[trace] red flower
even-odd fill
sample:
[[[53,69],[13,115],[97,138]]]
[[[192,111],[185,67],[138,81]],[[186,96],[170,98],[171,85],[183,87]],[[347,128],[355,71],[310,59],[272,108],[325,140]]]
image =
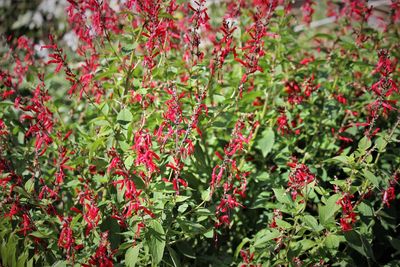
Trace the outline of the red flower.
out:
[[[144,165],[149,172],[152,173],[158,171],[158,168],[155,162],[155,160],[159,160],[160,159],[158,155],[151,149],[152,147],[151,135],[149,134],[147,130],[141,130],[135,133],[134,144],[132,148],[136,153],[135,166]]]
[[[224,18],[222,23],[222,27],[220,28],[223,34],[223,35],[222,39],[218,41],[214,41],[214,48],[213,53],[214,57],[212,61],[210,63],[211,73],[214,74],[216,68],[221,69],[224,63],[226,58],[230,53],[231,52],[235,53],[235,46],[232,46],[233,37],[232,35],[236,28],[237,27],[232,27],[226,18]]]
[[[117,168],[119,168],[119,163],[120,165],[121,161],[119,157],[114,157],[111,161],[109,167],[107,169],[107,173],[108,173],[112,172],[110,171]]]
[[[88,225],[86,229],[86,233],[84,234],[88,235],[91,230],[97,226],[100,220],[99,208],[93,202],[91,203],[86,203],[85,206],[85,212],[83,213],[83,217],[85,221],[86,221]]]
[[[14,216],[18,214],[18,213],[21,209],[19,202],[20,201],[14,201],[14,202],[11,207],[11,208],[8,213],[7,212],[4,216],[4,218],[10,217],[10,219],[13,219]]]
[[[44,88],[43,76],[39,74],[39,79],[41,79],[41,83],[39,83],[34,92],[34,94],[30,101],[30,105],[20,106],[20,110],[21,109],[27,113],[22,114],[20,118],[22,120],[26,120],[30,121],[30,126],[28,130],[25,134],[26,137],[33,136],[36,138],[35,147],[40,156],[44,154],[47,148],[53,141],[49,134],[52,132],[54,122],[53,121],[53,115],[50,110],[46,107],[46,103],[50,98],[46,91],[41,90]]]
[[[343,231],[348,231],[352,230],[353,225],[356,221],[356,214],[353,210],[354,208],[351,202],[351,200],[354,196],[347,193],[345,193],[342,198],[338,200],[337,204],[341,205],[342,211],[342,217],[340,220],[340,224]]]
[[[382,199],[385,205],[388,205],[386,206],[390,207],[390,202],[394,200],[395,200],[396,197],[395,190],[394,186],[390,186],[389,188],[385,190],[383,194]]]
[[[278,226],[276,222],[277,217],[278,219],[282,219],[282,213],[279,209],[275,209],[273,213],[273,215],[272,222],[268,225],[272,228],[277,228]]]
[[[302,102],[304,97],[301,94],[301,89],[299,85],[296,81],[292,80],[293,81],[287,81],[285,84],[285,90],[288,94],[288,102],[293,105],[294,104],[298,104]]]
[[[398,0],[392,0],[391,7],[391,8],[393,11],[392,16],[391,18],[394,24],[398,23],[400,20],[400,1]]]
[[[358,21],[367,21],[370,16],[372,11],[372,7],[368,7],[367,2],[368,1],[360,0],[345,0],[344,3],[344,7],[341,11],[341,15],[344,16],[348,17],[353,20]]]
[[[60,233],[58,241],[58,246],[66,250],[68,258],[70,255],[71,250],[75,244],[75,239],[73,236],[73,232],[71,228],[70,229],[70,224],[72,220],[71,216],[66,218],[64,218],[61,232]]]
[[[90,265],[83,265],[86,266],[110,267],[114,266],[113,263],[113,255],[117,252],[111,250],[110,243],[108,240],[108,231],[102,233],[101,232],[99,245],[94,255],[90,257],[89,264]]]
[[[27,214],[24,213],[22,216],[23,220],[21,224],[22,226],[22,227],[19,231],[23,233],[24,236],[26,236],[28,231],[31,231],[33,228],[32,222]]]
[[[335,99],[340,103],[344,104],[344,106],[347,102],[347,99],[342,95],[344,94],[334,94]]]
[[[288,119],[286,115],[282,112],[280,116],[277,119],[278,128],[278,132],[279,132],[284,135],[285,134],[289,132],[290,127],[288,123]]]
[[[306,187],[307,185],[315,180],[315,175],[311,173],[311,172],[308,167],[304,164],[299,164],[296,160],[293,162],[289,162],[288,164],[291,168],[291,172],[289,176],[288,186],[291,191],[291,193],[293,200],[295,200],[299,191]]]
[[[251,254],[249,250],[241,250],[240,253],[241,256],[244,263],[244,264],[241,265],[241,267],[252,267],[256,265],[251,264],[254,258],[254,252],[252,253]]]
[[[311,7],[315,4],[314,1],[310,0],[306,0],[302,6],[303,18],[303,22],[307,23],[305,24],[310,24],[312,19],[312,15],[314,14],[314,9]]]
[[[302,60],[300,62],[301,65],[307,65],[312,62],[314,61],[314,57],[312,56],[308,58],[305,58]]]

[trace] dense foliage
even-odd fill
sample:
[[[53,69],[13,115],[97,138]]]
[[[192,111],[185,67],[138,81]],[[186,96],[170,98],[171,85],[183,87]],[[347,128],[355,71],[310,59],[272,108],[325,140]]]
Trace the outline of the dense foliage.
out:
[[[79,42],[76,50],[69,49],[59,38],[59,32],[52,33],[44,43],[24,36],[5,36],[7,44],[1,51],[0,88],[0,265],[7,266],[292,266],[395,266],[400,259],[399,204],[397,195],[400,175],[399,105],[400,1],[392,1],[387,17],[380,17],[366,1],[305,1],[299,9],[284,0],[225,1],[128,0],[124,1],[68,0],[67,14],[68,24]],[[319,28],[312,27],[312,21],[326,16],[333,18],[331,23]]]

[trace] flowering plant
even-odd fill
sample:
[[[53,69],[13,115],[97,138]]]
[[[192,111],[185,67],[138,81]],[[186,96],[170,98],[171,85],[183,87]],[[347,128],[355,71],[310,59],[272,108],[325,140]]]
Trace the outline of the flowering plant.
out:
[[[53,32],[42,45],[25,36],[6,38],[7,50],[2,53],[0,75],[0,208],[1,263],[5,266],[90,266],[137,265],[170,266],[215,265],[266,266],[395,265],[399,258],[400,243],[396,202],[400,174],[399,141],[399,39],[400,1],[392,1],[389,16],[381,17],[367,1],[304,1],[300,10],[289,0],[224,1],[128,0],[124,1],[68,0],[67,13],[68,28],[78,38],[78,48],[74,51],[65,46]],[[326,15],[320,10],[326,10],[332,23],[322,28],[314,28],[313,20]]]

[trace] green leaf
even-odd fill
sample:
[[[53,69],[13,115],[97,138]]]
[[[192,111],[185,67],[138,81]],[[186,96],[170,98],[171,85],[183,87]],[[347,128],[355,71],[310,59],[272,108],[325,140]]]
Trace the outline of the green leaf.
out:
[[[379,152],[384,152],[386,147],[388,143],[383,137],[378,137],[380,138],[377,138],[375,142],[376,146],[376,148],[377,148]]]
[[[285,189],[273,189],[274,193],[276,198],[279,203],[288,204],[292,202],[292,200],[290,196],[286,191]]]
[[[316,246],[316,242],[308,239],[302,239],[298,241],[296,245],[297,245],[296,247],[302,251],[306,251],[311,248],[315,246]]]
[[[357,206],[357,210],[364,216],[374,216],[374,212],[372,207],[369,205],[363,202],[362,202]]]
[[[173,20],[176,20],[176,18],[174,18],[171,14],[163,12],[164,13],[161,13],[157,16],[160,18],[165,18]]]
[[[268,128],[262,132],[262,137],[258,142],[257,144],[259,149],[261,150],[263,156],[266,157],[271,150],[273,146],[275,140],[275,136],[274,131],[270,128]]]
[[[16,261],[16,247],[18,242],[14,234],[11,234],[8,239],[6,242],[6,240],[2,240],[3,243],[1,245],[1,252],[0,252],[2,260],[5,266],[15,266],[17,262]]]
[[[370,148],[372,143],[370,139],[366,136],[365,136],[359,141],[358,145],[358,149],[362,152],[364,152],[369,148]]]
[[[124,163],[127,169],[130,169],[134,162],[134,157],[131,155],[129,156],[125,159]]]
[[[310,215],[306,215],[303,217],[303,221],[310,227],[314,230],[317,231],[321,230],[321,226],[318,223],[317,219],[314,217]]]
[[[211,200],[210,189],[209,187],[207,190],[205,190],[201,193],[201,197],[203,201],[207,201],[206,202]]]
[[[125,53],[129,53],[136,49],[138,45],[138,43],[136,42],[128,44],[127,44],[120,49]]]
[[[333,234],[329,234],[324,241],[326,247],[330,249],[337,249],[339,246],[341,240],[340,240],[339,236]]]
[[[178,218],[178,219],[175,220],[179,223],[179,225],[185,233],[192,235],[202,233],[206,230],[204,226],[198,223],[190,221],[184,220]]]
[[[203,234],[203,236],[210,239],[214,237],[214,230],[210,229],[212,230],[210,230]]]
[[[175,267],[180,267],[181,265],[180,260],[178,255],[175,251],[174,249],[173,249],[169,246],[167,246],[168,251],[172,261]]]
[[[335,213],[340,209],[340,207],[336,202],[339,200],[340,196],[339,194],[334,194],[326,201],[325,205],[319,205],[319,219],[322,225],[327,225],[331,222],[333,221]]]
[[[185,241],[180,241],[182,242],[177,242],[176,245],[180,253],[186,257],[193,259],[196,259],[195,253],[192,248],[190,244],[189,243]]]
[[[400,239],[393,238],[392,236],[387,236],[388,239],[393,248],[397,250],[398,251],[400,251]]]
[[[136,264],[138,260],[138,257],[140,249],[140,245],[136,245],[136,246],[131,247],[126,251],[125,256],[125,265],[128,267],[135,267]]]
[[[202,172],[206,172],[206,173],[210,171],[210,169],[207,163],[206,156],[206,155],[202,147],[199,143],[200,142],[196,142],[193,155],[195,159],[193,162]]]
[[[6,101],[0,101],[0,107],[2,107],[13,106],[14,104],[14,103],[8,100],[4,100]]]
[[[124,108],[118,113],[117,117],[117,121],[122,124],[126,124],[130,123],[133,119],[133,115],[132,114],[128,108]]]
[[[42,232],[41,232],[36,231],[31,233],[28,235],[33,236],[39,238],[48,238],[50,237],[50,233],[48,234],[46,234]]]
[[[281,219],[277,218],[275,220],[277,225],[282,228],[285,229],[289,229],[293,226],[291,224]]]
[[[29,256],[29,252],[26,250],[25,252],[21,254],[18,258],[17,265],[17,267],[25,267],[26,265],[27,260]]]
[[[178,211],[179,213],[183,213],[187,210],[188,206],[188,204],[186,203],[184,203],[178,207]]]
[[[273,231],[267,230],[262,230],[259,232],[257,234],[255,238],[254,245],[255,247],[262,248],[266,246],[269,241],[280,236],[280,232],[274,229],[271,230]]]
[[[32,178],[30,179],[26,182],[24,186],[25,190],[29,193],[33,193],[32,192],[34,189],[34,179]]]
[[[61,260],[56,262],[51,266],[54,267],[66,267],[67,266],[67,262],[65,261],[61,261]]]
[[[98,117],[97,117],[89,122],[89,124],[93,124],[99,126],[110,126],[109,120],[108,122],[104,116],[100,116]]]
[[[161,224],[156,220],[152,220],[149,224],[148,229],[149,229],[148,234],[148,238],[147,238],[149,246],[151,257],[152,255],[152,264],[153,266],[157,266],[161,261],[163,257],[165,247],[166,243],[165,238],[165,233],[163,228]]]
[[[267,172],[263,172],[259,174],[256,176],[256,179],[259,181],[263,181],[261,182],[269,180],[270,177],[268,173]]]
[[[319,38],[320,39],[325,38],[329,40],[333,40],[334,39],[334,35],[325,33],[321,33],[319,32],[317,33],[313,36],[311,40],[315,38]]]
[[[246,238],[243,239],[241,243],[240,243],[236,249],[234,254],[234,258],[238,258],[238,256],[244,245],[250,241],[250,239],[246,237]]]
[[[379,187],[379,180],[373,173],[368,170],[364,169],[363,172],[364,177],[369,181],[376,187]]]
[[[176,196],[175,202],[178,202],[176,203],[181,202],[182,202],[190,198],[190,196],[183,196],[180,195]]]
[[[347,165],[349,165],[352,161],[353,160],[349,157],[345,155],[341,155],[337,156],[331,159],[337,161],[338,161]]]
[[[347,242],[349,246],[364,256],[369,258],[374,259],[374,257],[372,249],[370,244],[367,239],[356,231],[352,230],[354,231],[345,232],[344,235]]]

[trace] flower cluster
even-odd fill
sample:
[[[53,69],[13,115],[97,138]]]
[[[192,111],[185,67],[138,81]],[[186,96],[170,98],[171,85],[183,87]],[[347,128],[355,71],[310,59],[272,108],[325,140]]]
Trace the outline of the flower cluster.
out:
[[[59,237],[58,242],[58,246],[61,248],[66,250],[67,256],[68,257],[72,256],[73,258],[73,251],[75,247],[75,239],[73,235],[73,232],[70,226],[72,219],[72,217],[67,217],[62,219],[62,228]]]
[[[291,169],[291,171],[289,175],[288,188],[291,192],[292,200],[296,200],[298,193],[302,194],[302,190],[307,187],[307,185],[315,181],[315,175],[311,173],[311,172],[308,167],[304,164],[302,164],[298,163],[296,159],[294,161],[290,162],[287,164]]]
[[[312,19],[312,17],[315,11],[312,6],[315,4],[314,1],[310,0],[307,0],[303,3],[302,7],[303,17],[303,21],[304,23],[309,25],[311,23]]]
[[[111,248],[110,241],[109,243],[108,236],[109,236],[108,231],[101,233],[99,245],[97,249],[96,250],[95,254],[90,257],[89,264],[85,264],[82,266],[87,267],[93,266],[106,267],[110,267],[114,266],[113,257],[116,251],[112,251]]]
[[[149,215],[150,217],[154,217],[154,214],[146,207],[143,204],[142,190],[138,190],[135,183],[131,177],[137,173],[130,173],[121,159],[119,154],[114,150],[110,150],[109,154],[112,158],[111,162],[108,168],[108,172],[113,170],[113,174],[120,176],[124,179],[115,180],[112,183],[118,191],[123,192],[125,200],[125,204],[121,212],[116,208],[112,217],[116,219],[120,225],[125,225],[125,220],[133,215],[138,215],[142,216]],[[149,177],[147,177],[143,172],[141,177],[146,183],[151,181],[145,179]]]
[[[372,13],[372,8],[368,7],[368,3],[366,1],[360,0],[345,0],[344,2],[344,6],[339,14],[343,17],[351,19],[349,20],[361,21],[366,22],[371,15]]]
[[[271,223],[269,225],[270,228],[277,228],[278,226],[276,222],[276,219],[282,219],[283,215],[282,217],[282,212],[278,209],[274,209],[273,216]]]
[[[137,131],[134,138],[134,144],[132,147],[136,154],[136,158],[135,163],[136,166],[144,166],[148,171],[147,175],[143,173],[141,176],[148,182],[151,177],[152,173],[157,172],[158,168],[154,160],[159,160],[159,156],[152,150],[152,138],[149,132],[145,130]]]
[[[292,134],[299,135],[301,131],[298,127],[302,122],[304,120],[298,115],[290,121],[286,113],[284,108],[279,108],[278,112],[280,114],[277,118],[277,122],[276,120],[277,126],[277,130],[283,135],[288,134]]]
[[[193,12],[188,22],[193,26],[188,29],[185,35],[184,39],[187,46],[187,50],[185,52],[184,56],[186,59],[187,63],[189,63],[188,61],[190,58],[192,62],[192,66],[197,65],[197,63],[202,61],[204,57],[204,53],[200,52],[199,48],[201,41],[201,37],[199,32],[202,27],[206,28],[210,28],[209,21],[209,17],[207,13],[206,0],[199,0],[193,2],[197,5],[194,7],[189,3],[187,8]]]
[[[242,77],[241,82],[239,86],[239,95],[242,96],[243,85],[247,80],[249,75],[257,71],[264,72],[263,68],[260,66],[259,61],[265,54],[264,47],[264,37],[269,36],[275,37],[276,36],[267,32],[269,20],[272,16],[275,9],[277,5],[277,1],[273,1],[268,3],[268,7],[266,13],[260,12],[254,14],[254,21],[252,25],[248,28],[246,32],[250,37],[241,49],[245,52],[244,59],[239,58],[235,52],[235,60],[242,64],[242,65],[246,70]]]
[[[241,256],[243,261],[243,264],[240,265],[240,267],[257,267],[262,265],[257,265],[252,263],[254,259],[254,252],[252,253],[248,250],[241,250],[240,253]]]
[[[285,89],[288,95],[288,101],[291,105],[303,103],[304,99],[308,99],[314,91],[315,92],[321,86],[319,85],[314,84],[315,77],[311,76],[310,78],[305,79],[302,85],[300,85],[294,80],[287,81],[285,84]],[[304,88],[303,90],[301,89]]]
[[[46,105],[46,102],[50,100],[50,96],[48,95],[47,91],[44,91],[45,86],[44,81],[44,76],[39,74],[39,78],[41,81],[37,86],[34,93],[33,97],[30,99],[30,103],[26,105],[18,104],[18,108],[25,112],[20,118],[21,121],[30,121],[30,125],[28,129],[25,134],[26,137],[35,137],[35,148],[39,156],[43,155],[46,152],[47,148],[53,141],[52,137],[50,136],[53,128],[53,114]]]
[[[383,203],[388,207],[390,207],[390,202],[391,202],[396,199],[395,188],[400,178],[400,174],[399,173],[395,173],[393,178],[391,179],[389,183],[389,187],[385,190],[383,191],[382,198]]]
[[[221,28],[220,28],[223,34],[223,36],[219,41],[215,41],[214,44],[213,55],[214,53],[214,58],[210,63],[211,75],[213,75],[216,69],[217,69],[221,70],[226,58],[231,52],[236,53],[235,50],[235,46],[232,46],[233,40],[233,33],[236,29],[237,27],[232,26],[233,22],[230,23],[228,19],[224,17],[222,24]]]
[[[375,126],[376,121],[382,111],[382,114],[387,116],[389,112],[397,110],[395,106],[396,100],[387,99],[395,93],[398,93],[399,91],[396,81],[390,76],[394,71],[397,63],[396,59],[392,60],[390,59],[389,50],[383,49],[378,52],[379,59],[374,71],[373,70],[373,74],[380,74],[379,81],[373,84],[370,89],[377,98],[366,107],[369,112],[367,119],[368,126],[369,126],[366,130],[366,135],[371,135],[371,131]],[[375,135],[379,131],[379,127],[372,132],[372,135]]]
[[[118,25],[118,17],[115,11],[109,5],[108,1],[90,0],[68,0],[69,4],[67,8],[68,17],[68,21],[78,38],[88,45],[81,49],[82,52],[89,48],[93,49],[93,44],[92,42],[96,35],[103,37],[103,36],[107,35],[107,31],[111,31],[115,33],[119,33],[121,32]]]
[[[340,225],[343,231],[348,231],[352,230],[353,226],[353,225],[356,221],[356,216],[358,215],[354,212],[354,208],[351,199],[355,198],[354,197],[353,195],[346,193],[344,193],[342,197],[338,200],[337,205],[338,203],[341,207],[342,211],[342,216],[340,219]]]
[[[246,177],[250,174],[247,172],[241,172],[233,155],[244,150],[244,144],[248,144],[252,137],[252,134],[258,126],[257,122],[252,121],[252,115],[248,117],[250,126],[248,138],[244,136],[243,133],[246,128],[246,123],[244,122],[244,118],[240,118],[236,123],[232,134],[232,138],[229,143],[224,149],[224,157],[221,156],[219,152],[216,152],[216,156],[223,161],[221,165],[217,165],[213,168],[212,177],[210,184],[211,192],[210,194],[213,195],[218,187],[222,185],[223,189],[223,193],[215,213],[219,221],[214,225],[217,227],[230,224],[229,215],[231,210],[239,206],[242,206],[237,199],[237,196],[245,197],[247,182]],[[239,184],[239,187],[235,182],[236,180]]]

